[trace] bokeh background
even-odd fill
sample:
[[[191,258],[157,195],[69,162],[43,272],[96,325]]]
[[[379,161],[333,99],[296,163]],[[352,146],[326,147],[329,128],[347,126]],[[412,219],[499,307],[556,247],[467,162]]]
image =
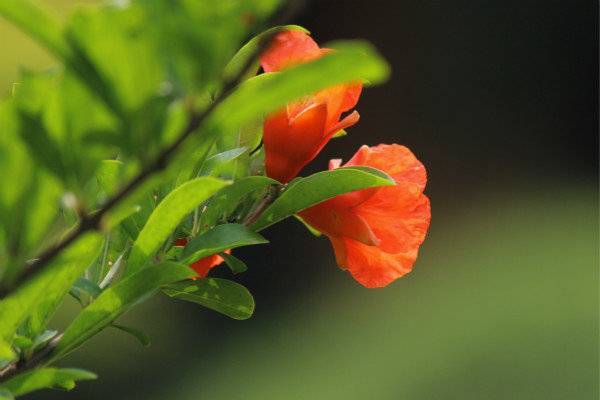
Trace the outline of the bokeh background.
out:
[[[433,0],[355,1],[319,0],[306,3],[294,21],[307,27],[319,42],[342,38],[364,38],[374,43],[392,64],[393,76],[385,86],[367,89],[359,102],[361,121],[343,140],[335,140],[305,172],[323,169],[329,157],[349,158],[360,145],[396,142],[409,146],[427,167],[433,216],[431,229],[413,273],[382,290],[366,290],[337,268],[327,240],[314,238],[292,219],[265,232],[272,245],[238,251],[251,268],[238,279],[255,293],[257,314],[249,321],[234,321],[190,304],[157,297],[120,320],[148,332],[154,343],[146,349],[118,331],[105,331],[62,364],[83,367],[99,373],[99,381],[82,383],[72,392],[47,392],[30,395],[28,399],[264,399],[598,399],[598,1],[558,0],[437,1]],[[53,65],[52,57],[0,19],[0,92],[8,93],[20,66],[37,69]],[[72,7],[85,1],[37,0],[59,15],[65,16]],[[66,325],[78,306],[69,301],[54,323],[59,328]]]

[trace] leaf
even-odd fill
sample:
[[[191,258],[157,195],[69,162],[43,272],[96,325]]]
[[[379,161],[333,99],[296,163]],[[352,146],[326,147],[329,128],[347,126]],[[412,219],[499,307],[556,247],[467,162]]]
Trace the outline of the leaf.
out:
[[[97,378],[96,374],[81,369],[65,368],[39,368],[15,377],[0,385],[0,389],[7,390],[15,396],[20,396],[38,390],[46,388],[58,388],[66,390],[74,389],[76,381],[87,380],[92,380]]]
[[[368,167],[343,167],[328,171],[320,172],[305,178],[299,178],[291,182],[286,189],[261,215],[251,227],[254,231],[259,231],[306,208],[338,195],[358,190],[381,186],[394,185],[394,181],[384,173],[376,169]]]
[[[185,247],[180,257],[184,263],[191,263],[197,260],[210,255],[216,254],[225,250],[243,246],[269,243],[262,236],[252,231],[243,225],[231,223],[233,224],[227,224],[219,225],[193,238]]]
[[[243,320],[252,316],[255,306],[254,299],[248,290],[243,286],[229,280],[216,278],[208,278],[195,281],[179,282],[169,285],[162,290],[170,297],[197,303],[218,312],[237,320]]]
[[[116,160],[104,160],[100,162],[98,169],[96,173],[96,177],[102,189],[106,194],[110,195],[114,194],[119,187],[120,180],[120,176],[122,173],[124,168],[124,164],[120,161]]]
[[[86,304],[86,302],[97,297],[103,290],[94,282],[86,278],[80,277],[74,283],[70,290],[70,294],[80,301],[82,304]]]
[[[327,87],[342,83],[367,80],[373,83],[379,83],[385,80],[389,74],[389,66],[377,53],[373,47],[365,42],[354,41],[335,43],[336,50],[314,61],[302,64],[274,73],[261,74],[244,82],[226,99],[217,107],[208,122],[210,126],[217,126],[226,132],[236,132],[237,127],[245,125],[282,106],[290,101]]]
[[[200,170],[199,175],[205,175],[218,176],[221,169],[224,165],[234,160],[246,152],[248,150],[244,147],[239,147],[220,153],[208,158]]]
[[[263,176],[251,176],[242,178],[230,185],[220,190],[212,197],[208,206],[201,217],[201,226],[211,226],[220,218],[226,218],[233,212],[243,198],[250,193],[258,190],[270,185],[280,185],[276,180]]]
[[[119,324],[114,323],[109,326],[118,329],[131,335],[144,347],[148,347],[151,343],[151,341],[147,335],[142,331],[135,328],[130,327]]]
[[[248,269],[246,265],[243,261],[236,257],[230,254],[223,252],[219,254],[225,261],[228,266],[234,274],[242,273],[246,271]]]
[[[146,261],[150,259],[159,248],[169,237],[185,216],[191,213],[193,209],[206,200],[213,194],[229,183],[210,177],[201,177],[186,182],[169,193],[153,211],[133,245],[127,264],[126,275],[139,271]]]
[[[0,388],[0,400],[14,400],[14,396],[8,390]]]
[[[46,330],[35,338],[32,344],[32,347],[31,352],[34,352],[44,347],[54,338],[55,338],[58,333],[58,331],[54,330]]]
[[[25,336],[19,335],[15,335],[14,341],[13,342],[13,346],[18,347],[21,351],[29,349],[33,345],[33,341],[29,338]]]
[[[29,328],[33,336],[41,331],[60,303],[63,298],[67,293],[72,284],[98,254],[95,250],[100,248],[101,236],[96,233],[88,233],[76,241],[51,262],[43,271],[0,302],[0,339],[11,341],[19,325],[30,315]]]
[[[0,368],[2,368],[7,364],[13,360],[15,359],[16,355],[13,350],[11,346],[8,342],[1,339],[0,340]]]
[[[62,33],[62,28],[59,22],[28,0],[2,0],[0,3],[0,14],[48,49],[60,58],[64,58],[69,54],[69,50]]]
[[[194,272],[184,265],[168,261],[145,268],[123,279],[113,286],[107,289],[78,315],[65,331],[64,335],[51,355],[51,362],[61,358],[75,349],[115,320],[119,316],[152,295],[161,286],[193,276]]]

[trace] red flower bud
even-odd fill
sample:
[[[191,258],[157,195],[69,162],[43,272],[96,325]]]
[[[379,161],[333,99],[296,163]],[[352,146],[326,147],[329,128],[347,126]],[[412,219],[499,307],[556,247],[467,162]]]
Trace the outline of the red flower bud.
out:
[[[384,171],[394,179],[396,185],[348,193],[320,203],[299,213],[306,222],[326,235],[332,243],[338,265],[343,269],[347,269],[358,282],[367,287],[383,287],[412,270],[420,246],[424,239],[429,226],[431,216],[429,199],[423,193],[426,183],[426,170],[408,148],[396,144],[388,145],[383,144],[374,147],[362,146],[359,150],[344,166],[370,166]],[[342,160],[331,160],[330,169],[338,168]]]
[[[265,151],[265,166],[267,175],[285,184],[297,175],[304,166],[316,156],[336,132],[353,125],[359,120],[359,113],[354,111],[340,120],[342,113],[349,111],[356,105],[362,89],[362,83],[352,83],[339,85],[325,89],[294,102],[268,116],[263,125],[263,139]],[[297,64],[307,62],[320,57],[331,50],[319,47],[310,36],[299,30],[287,30],[277,34],[269,47],[260,57],[261,66],[266,73],[275,72]]]

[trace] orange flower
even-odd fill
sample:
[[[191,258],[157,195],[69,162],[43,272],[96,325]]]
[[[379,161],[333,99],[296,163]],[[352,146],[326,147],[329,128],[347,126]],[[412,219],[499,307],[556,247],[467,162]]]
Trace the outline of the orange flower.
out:
[[[205,278],[210,270],[224,262],[224,259],[218,254],[214,254],[200,259],[189,265],[198,275],[190,278],[195,280],[198,279]],[[175,246],[186,246],[188,242],[188,238],[178,238],[175,242]],[[225,253],[230,254],[232,250],[226,250]]]
[[[338,264],[342,269],[347,269],[358,282],[369,288],[385,286],[411,271],[413,264],[417,257],[419,247],[423,241],[429,226],[431,214],[429,200],[423,193],[426,183],[426,170],[407,147],[395,144],[389,145],[382,144],[374,147],[363,146],[344,166],[370,166],[384,171],[394,179],[397,185],[351,192],[320,203],[299,213],[306,222],[328,236],[333,246]],[[342,160],[331,160],[329,170],[340,166]]]
[[[263,139],[265,151],[265,166],[267,175],[285,184],[297,175],[304,166],[316,156],[336,132],[351,126],[359,121],[359,113],[354,111],[340,120],[342,113],[349,111],[356,105],[362,89],[361,83],[339,85],[325,89],[291,103],[267,117],[263,127]],[[297,64],[307,62],[320,57],[331,50],[319,47],[310,36],[299,30],[287,30],[277,34],[268,48],[260,57],[261,66],[266,73],[279,71]]]

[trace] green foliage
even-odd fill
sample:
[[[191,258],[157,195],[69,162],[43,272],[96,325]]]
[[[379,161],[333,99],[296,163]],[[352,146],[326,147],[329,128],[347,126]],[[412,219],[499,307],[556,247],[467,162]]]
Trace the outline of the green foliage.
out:
[[[73,283],[97,255],[100,239],[98,234],[88,234],[80,239],[64,252],[45,270],[33,279],[29,281],[10,296],[0,301],[0,337],[10,343],[19,326],[29,317],[28,331],[33,334],[39,333]]]
[[[130,255],[128,259],[127,273],[130,274],[139,271],[142,267],[154,254],[158,249],[169,237],[183,218],[199,205],[228,183],[209,177],[200,177],[187,182],[169,193],[150,215],[147,222],[135,241]]]
[[[262,122],[265,115],[300,97],[336,84],[357,81],[382,82],[390,72],[386,63],[369,44],[358,41],[338,43],[336,50],[317,60],[276,73],[258,74],[257,53],[273,34],[283,29],[305,29],[292,25],[269,28],[269,19],[280,5],[278,0],[237,0],[218,2],[211,0],[158,0],[119,2],[79,8],[61,23],[28,0],[0,1],[0,14],[50,51],[61,65],[45,71],[24,71],[12,94],[0,102],[0,174],[4,183],[0,195],[0,289],[4,293],[0,301],[0,398],[10,398],[46,387],[72,388],[76,380],[96,378],[86,371],[48,367],[108,326],[132,334],[143,346],[150,343],[144,332],[115,323],[118,317],[156,292],[200,304],[237,320],[251,317],[255,302],[246,288],[232,281],[213,278],[189,281],[195,273],[186,265],[201,258],[220,253],[234,274],[247,271],[246,263],[225,251],[239,247],[269,242],[256,232],[306,207],[345,192],[389,184],[388,178],[378,171],[365,168],[344,168],[297,180],[286,187],[263,175]],[[62,334],[52,329],[52,317],[69,293],[80,303],[82,309]],[[20,373],[8,380],[2,377],[13,367]],[[187,239],[186,247],[173,246],[175,239]],[[22,368],[30,363],[37,368],[28,372]]]
[[[110,324],[119,316],[152,294],[162,286],[177,281],[185,279],[193,275],[192,271],[184,265],[171,262],[164,262],[143,269],[122,280],[114,286],[106,290],[79,314],[66,330],[63,337],[52,354],[52,359],[59,359],[81,345],[88,339]]]
[[[225,279],[212,278],[208,278],[192,282],[180,282],[168,285],[162,291],[170,297],[197,303],[203,306],[238,320],[243,320],[251,317],[254,311],[255,305],[253,297],[247,289],[241,285]]]
[[[180,257],[185,262],[190,263],[198,259],[227,250],[243,246],[268,243],[268,241],[258,234],[245,227],[244,225],[231,223],[229,224],[219,225],[196,237],[191,240],[184,249]]]
[[[57,388],[67,390],[74,389],[76,381],[87,380],[92,380],[98,378],[95,374],[81,369],[65,368],[40,368],[11,379],[0,385],[0,389],[4,390],[9,393],[15,396],[23,395],[44,388]]]

